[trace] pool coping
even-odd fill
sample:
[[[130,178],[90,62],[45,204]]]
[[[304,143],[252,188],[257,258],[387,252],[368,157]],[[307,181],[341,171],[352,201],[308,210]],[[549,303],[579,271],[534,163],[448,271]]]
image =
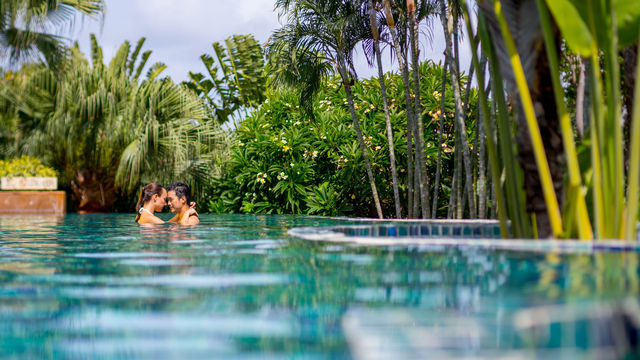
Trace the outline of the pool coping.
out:
[[[438,236],[430,237],[408,236],[360,236],[348,235],[337,230],[351,227],[355,229],[365,225],[341,225],[321,227],[299,227],[290,229],[287,235],[309,241],[342,243],[363,246],[378,246],[382,247],[395,246],[440,247],[465,247],[520,251],[545,252],[576,253],[590,253],[606,251],[625,251],[640,252],[640,242],[617,240],[583,241],[579,240],[533,239],[474,238],[450,237]],[[422,220],[423,224],[443,224],[452,225],[458,223],[462,223],[482,225],[491,225],[498,223],[486,220],[481,222],[473,221],[446,220],[426,221]],[[396,220],[391,223],[399,223],[406,222]]]

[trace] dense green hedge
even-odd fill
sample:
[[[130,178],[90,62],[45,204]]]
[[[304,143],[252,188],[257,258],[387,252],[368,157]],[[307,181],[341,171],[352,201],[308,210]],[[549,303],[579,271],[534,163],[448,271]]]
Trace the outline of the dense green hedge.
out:
[[[56,177],[57,175],[56,171],[49,167],[44,166],[39,159],[23,155],[19,158],[16,158],[4,160],[0,160],[0,177]]]
[[[239,212],[246,213],[281,213],[364,216],[375,215],[371,194],[360,150],[346,102],[346,96],[337,78],[328,81],[314,103],[314,119],[305,116],[298,103],[296,94],[288,91],[271,91],[261,107],[237,126],[231,157],[225,167],[225,174],[215,180],[210,189],[209,211],[217,213]],[[379,81],[374,78],[357,82],[353,88],[356,107],[370,156],[385,216],[393,216],[393,194],[384,113]],[[421,95],[424,107],[425,138],[428,165],[432,186],[436,168],[438,129],[436,114],[441,106],[437,96],[441,89],[442,67],[426,61],[421,67]],[[402,200],[406,205],[406,123],[403,88],[399,74],[386,74],[386,82],[390,108]],[[448,87],[445,98],[445,119],[443,151],[443,187],[439,198],[442,205],[447,201],[451,179],[453,142],[453,113],[454,105],[452,91]],[[475,127],[471,124],[468,134],[472,140]]]

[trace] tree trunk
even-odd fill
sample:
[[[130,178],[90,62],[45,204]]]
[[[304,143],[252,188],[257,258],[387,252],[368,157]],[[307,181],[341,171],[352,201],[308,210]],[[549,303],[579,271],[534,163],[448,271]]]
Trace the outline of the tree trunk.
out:
[[[71,183],[75,208],[77,212],[107,212],[111,211],[117,197],[114,185],[98,174],[89,170],[78,170],[74,178]]]
[[[481,107],[478,105],[477,135],[478,143],[478,180],[477,184],[478,190],[478,217],[482,219],[486,217],[486,164],[485,141],[484,116],[489,116],[489,114],[482,113]],[[484,79],[485,71],[487,60],[485,56],[482,56],[479,66],[480,66],[480,72],[478,75],[478,79]],[[489,91],[485,91],[485,96],[489,97]],[[479,84],[479,86],[484,86],[484,84]],[[491,89],[490,85],[487,89]]]
[[[414,121],[415,115],[411,100],[411,90],[409,80],[409,73],[405,55],[402,51],[399,41],[392,14],[389,0],[385,0],[384,5],[390,33],[392,37],[394,50],[395,50],[401,71],[405,97],[405,101],[407,121],[407,185],[408,191],[407,195],[409,218],[414,217],[413,208],[413,194],[414,190],[413,185],[414,178],[413,173],[413,147]]]
[[[463,199],[464,199],[463,188],[463,181],[467,180],[466,174],[470,173],[463,168],[463,157],[461,153],[457,152],[457,161],[456,166],[458,169],[458,181],[456,185],[456,219],[463,219],[464,206]],[[455,148],[458,149],[462,146],[460,137],[457,135]],[[465,173],[465,176],[463,180],[463,173]]]
[[[575,116],[576,128],[578,135],[581,139],[584,135],[585,126],[584,128],[584,108],[585,90],[586,68],[583,61],[581,57],[578,57],[579,65],[579,77],[576,92],[577,90],[576,99],[576,111]]]
[[[438,201],[440,182],[442,162],[442,142],[444,126],[444,117],[446,116],[445,107],[445,101],[446,83],[448,62],[446,57],[444,63],[442,70],[442,80],[440,104],[440,109],[441,113],[439,117],[438,140],[438,150],[435,180],[434,187],[434,192],[432,210],[432,218],[434,219],[437,217]]]
[[[487,115],[482,113],[482,110],[478,107],[477,135],[478,141],[478,179],[477,183],[478,201],[478,216],[481,220],[486,217],[485,207],[486,205],[486,179],[485,175],[486,171],[485,160],[485,151],[484,128],[482,118]]]
[[[628,168],[629,156],[629,147],[631,143],[631,133],[630,129],[634,103],[633,103],[635,84],[636,80],[635,77],[638,53],[638,44],[626,48],[621,51],[622,55],[622,68],[623,72],[622,91],[622,101],[626,111],[626,115],[624,120],[624,133],[625,145],[624,149],[625,159],[625,167]]]
[[[370,16],[371,26],[378,71],[385,116],[388,143],[389,151],[390,163],[392,174],[392,183],[394,195],[394,201],[396,216],[397,219],[402,218],[398,185],[398,177],[397,172],[392,128],[389,111],[388,100],[386,94],[386,87],[381,58],[381,53],[379,45],[379,38],[377,18],[373,0],[369,0]]]
[[[362,153],[366,169],[369,182],[371,187],[373,199],[378,217],[382,220],[383,216],[376,185],[366,146],[355,109],[354,105],[349,76],[347,70],[347,68],[342,59],[339,60],[340,72],[343,82],[343,84],[347,98],[349,108]]]
[[[409,31],[411,48],[414,88],[415,126],[416,161],[416,170],[419,175],[419,189],[421,210],[423,219],[430,219],[429,198],[429,180],[426,168],[424,130],[422,115],[422,110],[420,84],[419,61],[419,41],[418,37],[419,33],[418,23],[416,17],[415,5],[408,7],[409,27]]]
[[[447,219],[453,219],[455,213],[456,205],[456,199],[457,199],[456,195],[458,186],[456,185],[459,181],[459,168],[457,167],[459,154],[454,153],[453,160],[453,169],[454,167],[452,178],[450,190],[450,194],[447,212]]]
[[[462,107],[462,103],[459,80],[459,75],[455,65],[455,61],[453,57],[450,40],[451,36],[448,29],[448,21],[445,0],[441,0],[441,18],[445,37],[446,51],[446,55],[453,66],[450,66],[450,71],[453,88],[455,102],[457,113],[456,118],[462,151],[465,170],[465,176],[467,184],[472,184],[471,173],[472,166],[470,158],[468,143],[466,135],[466,129],[464,117],[464,110]],[[470,218],[476,218],[475,208],[475,204],[473,192],[467,189],[470,212]]]
[[[414,130],[414,136],[413,140],[416,145],[414,149],[414,166],[415,164],[414,173],[414,184],[413,188],[414,190],[413,199],[413,213],[415,218],[419,218],[421,216],[420,187],[421,178],[419,168],[420,164],[419,153],[417,146],[416,132]],[[416,127],[414,122],[414,129]]]
[[[565,163],[564,150],[550,72],[539,19],[536,0],[502,0],[503,13],[510,31],[514,35],[517,51],[522,62],[525,76],[529,89],[541,135],[555,192],[561,209],[563,197],[563,178],[565,171]],[[494,10],[489,3],[479,2],[478,4],[485,18],[496,48],[500,73],[507,86],[507,90],[514,110],[517,126],[516,142],[518,149],[517,159],[523,170],[527,213],[535,213],[538,237],[543,238],[552,236],[550,221],[542,191],[541,182],[531,140],[512,69],[510,60]]]

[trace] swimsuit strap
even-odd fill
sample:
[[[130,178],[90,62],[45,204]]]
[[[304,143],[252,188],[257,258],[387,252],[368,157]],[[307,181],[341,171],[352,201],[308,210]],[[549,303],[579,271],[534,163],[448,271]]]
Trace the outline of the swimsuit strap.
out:
[[[139,212],[141,215],[143,211],[146,212],[151,215],[155,215],[148,210],[142,207],[141,207],[139,211]]]

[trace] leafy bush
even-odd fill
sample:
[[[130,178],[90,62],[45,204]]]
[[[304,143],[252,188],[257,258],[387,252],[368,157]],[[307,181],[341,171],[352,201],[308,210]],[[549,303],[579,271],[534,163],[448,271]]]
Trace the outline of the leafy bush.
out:
[[[371,192],[358,143],[346,102],[346,96],[338,79],[334,78],[325,83],[315,102],[313,120],[301,110],[298,102],[299,96],[292,91],[268,91],[266,101],[255,112],[238,124],[230,160],[223,166],[224,174],[213,182],[210,189],[209,211],[219,213],[282,213],[369,216],[375,216]],[[385,214],[393,214],[393,193],[387,136],[379,80],[375,78],[360,81],[353,85],[354,99]],[[441,87],[442,67],[426,61],[421,68],[427,162],[432,185],[437,161],[438,141],[436,114],[441,104],[434,94]],[[401,194],[406,197],[406,122],[402,82],[398,74],[388,73],[386,79]],[[451,88],[445,94],[443,162],[441,205],[448,201],[447,193],[453,167],[451,155],[454,147],[452,134],[454,130],[453,115],[454,103]],[[473,139],[474,127],[470,126],[469,138]]]
[[[56,171],[49,167],[44,166],[39,159],[23,155],[19,158],[15,158],[6,160],[0,160],[0,177],[56,177],[57,175]]]
[[[305,200],[308,210],[308,214],[312,215],[335,216],[343,214],[350,210],[348,206],[344,205],[341,201],[341,194],[334,189],[328,182],[325,182],[308,192]]]
[[[139,186],[153,181],[166,184],[179,180],[188,183],[196,196],[194,200],[200,203],[203,184],[207,184],[217,169],[217,159],[228,154],[227,134],[209,117],[206,103],[185,87],[159,75],[166,66],[161,63],[151,64],[145,79],[141,77],[151,52],[142,52],[144,37],[134,47],[126,40],[108,64],[103,63],[102,50],[95,37],[91,36],[91,54],[88,58],[76,45],[69,50],[69,58],[63,71],[56,72],[42,65],[24,68],[10,77],[0,80],[0,94],[11,101],[0,102],[0,111],[8,114],[2,121],[14,120],[16,130],[11,147],[4,149],[0,130],[0,152],[37,156],[60,172],[61,188],[72,190],[75,210],[92,211],[112,211],[118,208],[129,211],[133,208]]]

